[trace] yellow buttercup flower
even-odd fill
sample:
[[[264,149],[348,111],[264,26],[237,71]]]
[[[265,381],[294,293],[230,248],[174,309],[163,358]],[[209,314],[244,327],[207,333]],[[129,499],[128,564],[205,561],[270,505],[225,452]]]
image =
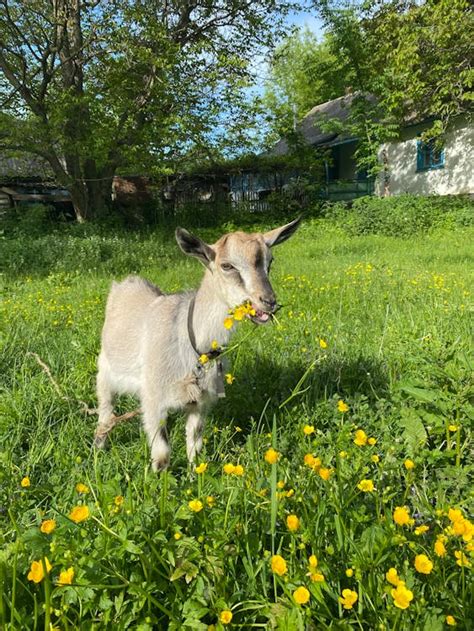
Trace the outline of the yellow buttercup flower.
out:
[[[174,532],[174,536],[173,534],[175,540],[177,541],[181,539],[183,535],[181,534],[183,533],[177,532],[175,534]]]
[[[375,489],[374,485],[372,480],[368,479],[363,479],[357,484],[357,488],[363,492],[373,492]]]
[[[230,373],[226,373],[225,376],[226,383],[229,385],[232,385],[236,378]]]
[[[396,507],[393,514],[393,518],[395,523],[400,526],[407,525],[410,521],[410,517],[408,509],[404,506],[402,507]]]
[[[30,478],[27,476],[25,476],[21,481],[20,483],[23,488],[27,488],[30,487],[31,483]]]
[[[353,576],[354,572],[355,571],[351,568],[349,568],[345,570],[345,575],[349,578],[351,578]]]
[[[114,498],[114,504],[118,507],[122,506],[122,505],[124,502],[124,497],[121,495],[119,495]]]
[[[448,626],[456,626],[457,624],[456,620],[455,619],[452,615],[447,615],[445,619]]]
[[[448,517],[450,521],[454,523],[460,520],[464,519],[463,512],[459,509],[457,509],[449,508],[448,513]]]
[[[306,435],[310,435],[314,433],[315,431],[315,430],[314,426],[310,425],[305,425],[303,429],[303,433]]]
[[[209,360],[209,358],[207,354],[201,354],[199,358],[199,360],[202,365],[206,364]]]
[[[321,467],[320,469],[319,467],[318,473],[321,478],[326,481],[328,481],[332,473],[332,470],[328,468],[325,468]]]
[[[232,620],[233,616],[232,612],[229,610],[225,610],[223,611],[222,611],[219,617],[220,622],[225,625],[230,624],[231,620]]]
[[[408,589],[406,587],[403,581],[401,581],[396,588],[391,590],[391,594],[394,600],[394,605],[400,609],[407,609],[413,599],[413,593]]]
[[[328,346],[327,342],[323,339],[320,338],[319,341],[319,345],[321,349],[326,349]]]
[[[434,545],[434,550],[436,555],[440,557],[442,557],[446,555],[446,548],[442,540],[441,539],[437,539]]]
[[[271,559],[271,566],[272,572],[282,577],[287,571],[287,566],[286,562],[282,556],[278,555],[274,555]]]
[[[374,437],[370,437],[367,442],[368,442],[369,445],[373,446],[377,443],[377,439]]]
[[[357,429],[355,433],[355,437],[353,441],[357,446],[364,446],[368,443],[368,438],[364,430],[360,429]]]
[[[75,488],[78,493],[85,494],[89,493],[89,487],[82,483],[77,483],[75,487]]]
[[[208,467],[208,463],[203,463],[205,462],[201,463],[197,466],[195,467],[195,471],[197,474],[201,474],[205,473]]]
[[[379,463],[380,459],[379,455],[375,454],[371,456],[371,459],[373,463]]]
[[[433,568],[433,564],[428,557],[424,554],[420,554],[415,557],[414,564],[416,570],[420,573],[426,574],[430,574]]]
[[[42,533],[49,534],[53,532],[56,527],[56,521],[53,519],[49,519],[43,521],[40,526],[40,530]]]
[[[237,464],[234,468],[233,474],[237,476],[243,476],[245,472],[245,470],[243,466],[239,464]]]
[[[293,598],[296,603],[300,605],[306,604],[309,600],[310,598],[310,594],[308,590],[303,586],[299,586],[293,593]]]
[[[196,499],[188,501],[188,505],[191,511],[195,512],[199,512],[203,509],[203,505],[201,501]]]
[[[73,508],[69,515],[69,518],[76,523],[79,523],[85,520],[90,516],[90,512],[88,507],[84,505],[80,505]]]
[[[218,344],[217,340],[213,340],[211,343],[211,349],[213,350],[217,350],[219,348],[219,344]]]
[[[282,489],[285,487],[285,481],[281,480],[277,482],[277,488],[281,490]]]
[[[223,466],[223,470],[225,474],[229,475],[234,473],[235,469],[235,465],[231,464],[233,463],[228,463]]]
[[[299,519],[296,515],[292,514],[291,514],[287,516],[286,522],[288,530],[292,532],[296,532],[299,528],[300,524],[300,520]]]
[[[417,527],[416,527],[414,531],[414,534],[419,536],[429,531],[429,526],[425,525],[421,525]]]
[[[224,319],[224,327],[229,330],[232,328],[234,322],[233,319],[234,318],[228,317]]]
[[[71,585],[74,577],[75,572],[73,567],[70,567],[66,570],[61,571],[58,579],[57,582],[58,585]]]
[[[404,465],[407,470],[410,470],[414,468],[415,466],[415,464],[411,459],[407,459],[404,461]]]
[[[308,574],[312,582],[323,582],[326,580],[325,579],[324,575],[318,572],[314,571],[310,571]]]
[[[398,575],[396,568],[392,567],[386,572],[386,580],[394,586],[396,587],[402,582]]]
[[[470,561],[464,553],[464,552],[460,550],[454,552],[454,556],[455,556],[457,560],[456,561],[457,565],[461,567],[470,567],[471,565]]]
[[[344,413],[348,411],[349,410],[349,406],[341,399],[342,400],[339,400],[337,404],[337,408],[339,412]]]
[[[215,504],[215,497],[213,496],[207,496],[206,498],[206,502],[209,507],[212,508]]]
[[[343,605],[344,609],[352,609],[355,603],[358,599],[358,595],[355,591],[348,589],[342,589],[342,596],[339,597],[339,602]]]
[[[471,540],[473,536],[474,532],[474,526],[467,518],[462,518],[455,521],[452,526],[454,534],[457,536],[462,536],[463,540],[467,542]]]
[[[315,555],[311,555],[309,558],[309,564],[310,568],[316,568],[318,564],[318,560],[316,556]]]
[[[455,432],[457,431],[459,426],[454,424],[450,424],[448,427],[448,430],[451,432]]]
[[[52,567],[47,557],[44,557],[44,559],[39,561],[34,561],[31,563],[30,570],[27,576],[28,580],[38,583],[42,581],[45,575],[44,571],[44,567],[46,568],[46,572],[49,573]]]
[[[280,457],[280,452],[276,451],[273,447],[268,449],[265,453],[264,458],[267,463],[271,464],[275,464],[278,460]]]

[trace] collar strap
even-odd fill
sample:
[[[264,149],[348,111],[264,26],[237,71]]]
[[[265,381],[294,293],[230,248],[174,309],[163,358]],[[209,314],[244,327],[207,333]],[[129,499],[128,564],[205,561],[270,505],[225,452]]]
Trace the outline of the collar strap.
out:
[[[195,352],[199,357],[204,354],[210,359],[214,359],[220,356],[224,350],[223,348],[213,349],[210,350],[205,353],[203,353],[198,349],[196,344],[196,340],[193,328],[193,321],[195,302],[196,295],[193,295],[189,305],[187,321],[187,326],[189,339],[192,347]]]

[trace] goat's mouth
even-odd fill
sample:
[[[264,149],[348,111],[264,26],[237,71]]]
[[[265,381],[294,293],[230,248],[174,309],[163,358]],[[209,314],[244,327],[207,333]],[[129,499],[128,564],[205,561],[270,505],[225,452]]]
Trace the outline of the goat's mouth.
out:
[[[265,324],[271,320],[272,314],[268,312],[261,310],[252,305],[252,308],[255,313],[253,314],[248,314],[248,317],[256,324]]]

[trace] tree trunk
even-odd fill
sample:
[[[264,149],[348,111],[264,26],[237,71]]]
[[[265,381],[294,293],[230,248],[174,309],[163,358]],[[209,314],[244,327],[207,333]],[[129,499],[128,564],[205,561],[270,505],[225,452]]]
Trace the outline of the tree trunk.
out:
[[[83,223],[88,220],[102,217],[106,215],[111,203],[112,184],[113,176],[106,176],[102,178],[79,180],[74,181],[68,188],[70,192],[73,205],[77,221]]]

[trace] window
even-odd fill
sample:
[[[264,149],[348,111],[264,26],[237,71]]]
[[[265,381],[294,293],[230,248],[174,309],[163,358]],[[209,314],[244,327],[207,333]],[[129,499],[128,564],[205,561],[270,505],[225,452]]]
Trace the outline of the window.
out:
[[[427,170],[443,168],[445,163],[444,149],[443,149],[436,145],[435,141],[433,139],[427,142],[420,140],[417,141],[417,171],[425,171]]]

